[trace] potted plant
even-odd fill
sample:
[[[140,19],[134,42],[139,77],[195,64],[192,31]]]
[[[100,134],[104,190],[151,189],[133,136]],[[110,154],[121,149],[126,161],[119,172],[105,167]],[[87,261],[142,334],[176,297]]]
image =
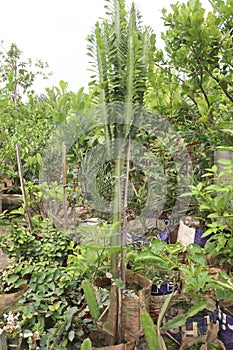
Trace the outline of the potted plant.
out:
[[[150,294],[151,282],[133,272],[125,272],[125,266],[124,249],[126,241],[126,232],[125,227],[126,221],[125,212],[127,205],[130,151],[131,141],[135,132],[133,125],[133,121],[135,117],[136,108],[143,104],[143,94],[146,89],[146,77],[150,59],[149,52],[152,45],[152,37],[148,29],[138,25],[138,14],[133,4],[128,14],[125,9],[125,0],[115,0],[107,8],[111,19],[96,23],[93,34],[88,37],[90,55],[95,61],[95,73],[99,83],[94,82],[94,88],[97,92],[97,97],[100,108],[97,118],[101,120],[104,130],[104,135],[106,147],[106,158],[112,160],[111,175],[113,179],[112,198],[112,222],[115,226],[115,230],[111,238],[111,245],[113,249],[111,255],[111,271],[112,281],[110,291],[109,306],[106,320],[103,324],[104,333],[109,335],[109,345],[118,345],[132,339],[136,339],[142,329],[139,321],[137,325],[138,331],[134,330],[134,335],[126,336],[125,331],[130,329],[132,325],[132,318],[128,318],[130,326],[126,324],[125,310],[131,303],[136,304],[141,298],[141,290]],[[138,294],[130,298],[128,287],[129,283],[137,285],[139,289]],[[146,302],[144,308],[148,307]]]

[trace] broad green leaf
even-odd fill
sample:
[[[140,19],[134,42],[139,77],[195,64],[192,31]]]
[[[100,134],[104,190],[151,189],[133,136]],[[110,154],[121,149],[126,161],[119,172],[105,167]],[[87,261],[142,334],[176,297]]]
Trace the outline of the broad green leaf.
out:
[[[66,313],[66,321],[67,323],[65,328],[66,332],[70,327],[74,314],[78,311],[78,309],[75,305],[74,307],[71,307]]]
[[[86,339],[85,339],[81,345],[81,350],[91,350],[92,348],[92,343],[90,339],[88,338]]]
[[[21,271],[22,276],[23,276],[29,273],[32,269],[31,265],[24,267]]]
[[[157,323],[158,327],[160,327],[162,322],[162,320],[164,317],[170,303],[173,296],[173,293],[170,294],[169,293],[163,305],[159,314]]]
[[[9,284],[14,283],[19,279],[19,275],[16,275],[15,274],[11,275],[10,277],[8,277],[7,281],[8,279],[8,283],[11,283]]]
[[[206,305],[206,301],[200,301],[199,303],[193,306],[188,310],[187,317],[190,318],[194,316],[198,313],[204,309],[205,309]]]
[[[162,328],[162,329],[166,330],[170,329],[174,329],[184,325],[186,322],[186,317],[183,315],[179,315],[175,317],[168,321]]]
[[[82,283],[82,285],[87,303],[91,314],[94,319],[97,320],[99,316],[99,308],[98,304],[97,299],[92,286],[90,282],[86,280],[85,279]]]
[[[153,321],[148,312],[144,312],[141,316],[141,321],[145,337],[145,338],[150,350],[155,349],[161,350],[160,349],[159,338],[157,329]]]
[[[22,284],[26,284],[29,282],[27,280],[23,279],[18,279],[14,285],[15,288],[19,288]]]
[[[63,93],[64,93],[68,86],[68,83],[62,80],[59,82],[59,84],[61,88]]]

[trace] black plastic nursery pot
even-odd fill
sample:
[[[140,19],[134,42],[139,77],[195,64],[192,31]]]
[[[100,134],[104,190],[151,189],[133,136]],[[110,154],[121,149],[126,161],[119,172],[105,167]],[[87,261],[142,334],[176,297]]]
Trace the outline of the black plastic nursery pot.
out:
[[[202,315],[203,313],[192,318],[187,319],[186,323],[182,326],[175,328],[177,329],[166,330],[166,334],[178,344],[180,345],[180,349],[185,349],[190,346],[196,343],[203,343],[207,344],[214,343],[218,342],[219,338],[218,334],[219,330],[218,311],[216,310],[213,312],[208,314],[208,310],[206,310],[206,315],[204,316]],[[172,319],[171,317],[165,317],[164,324]],[[232,350],[233,348],[228,348],[230,349]]]
[[[230,316],[226,314],[219,309],[218,311],[219,327],[218,338],[224,345],[226,349],[227,350],[232,350],[233,348],[233,317]]]

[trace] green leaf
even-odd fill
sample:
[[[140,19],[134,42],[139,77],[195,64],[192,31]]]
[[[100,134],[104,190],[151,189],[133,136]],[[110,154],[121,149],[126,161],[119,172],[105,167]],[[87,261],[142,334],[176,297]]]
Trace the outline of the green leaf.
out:
[[[216,219],[214,218],[219,218],[220,217],[218,213],[212,213],[210,214],[206,217],[210,218],[214,219],[212,218]]]
[[[115,285],[119,288],[121,289],[124,288],[124,281],[123,281],[120,279],[116,279],[114,283],[112,284]]]
[[[61,88],[63,93],[64,93],[68,86],[68,83],[62,80],[59,82],[59,84]]]
[[[206,301],[200,301],[198,304],[194,305],[188,310],[187,317],[190,318],[194,316],[201,311],[205,309],[206,305]]]
[[[27,274],[31,271],[32,268],[31,265],[29,266],[24,267],[21,271],[22,276],[26,275]]]
[[[91,314],[94,319],[97,320],[99,316],[99,309],[97,300],[94,291],[90,282],[86,280],[85,279],[82,283],[82,285],[87,303]]]
[[[203,210],[210,210],[211,207],[209,205],[205,204],[201,204],[200,207],[201,212]]]
[[[204,237],[206,237],[212,234],[214,232],[210,229],[206,230],[202,235],[202,239]]]
[[[24,330],[23,333],[23,338],[26,338],[34,336],[33,335],[33,333],[29,330]]]
[[[75,336],[75,332],[72,330],[68,333],[68,337],[69,341],[73,342],[71,341],[73,341]]]
[[[18,279],[14,285],[15,288],[19,288],[22,284],[27,284],[28,281],[24,279]]]
[[[162,322],[162,318],[163,319],[165,314],[167,310],[169,305],[174,293],[172,293],[168,295],[163,305],[159,314],[159,315],[158,319],[157,324],[159,328]]]
[[[81,345],[81,350],[91,350],[92,348],[92,343],[90,339],[88,338],[86,339],[85,339]]]
[[[228,165],[232,166],[233,164],[232,160],[228,159],[219,159],[217,162],[223,165]]]
[[[186,322],[186,317],[183,315],[179,315],[175,317],[168,321],[162,328],[162,329],[166,330],[170,329],[174,329],[184,325]]]
[[[144,332],[145,338],[150,350],[157,349],[159,350],[160,348],[159,341],[158,332],[155,325],[148,312],[144,312],[141,316],[141,320],[142,326]]]
[[[71,308],[66,312],[66,321],[67,323],[65,328],[66,332],[70,327],[74,314],[78,311],[78,308],[75,306]]]
[[[8,279],[8,283],[11,283],[9,284],[14,283],[19,279],[19,276],[14,274],[15,275],[10,275],[12,276],[8,277],[7,281]]]
[[[60,306],[60,302],[58,302],[52,305],[50,305],[48,306],[49,310],[53,312],[58,310]]]
[[[217,173],[218,168],[217,167],[216,165],[213,165],[211,169],[213,172],[213,173]]]
[[[233,146],[218,146],[217,149],[224,150],[228,150],[233,151]],[[233,130],[224,129],[221,131],[227,132],[233,134]]]

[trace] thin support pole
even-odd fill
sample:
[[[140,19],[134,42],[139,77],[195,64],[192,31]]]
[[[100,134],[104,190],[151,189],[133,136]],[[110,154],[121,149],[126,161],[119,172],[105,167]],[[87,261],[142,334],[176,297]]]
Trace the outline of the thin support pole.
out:
[[[28,224],[30,234],[31,233],[32,233],[33,228],[29,211],[29,209],[26,194],[24,182],[23,175],[22,165],[20,153],[20,148],[19,144],[16,145],[16,149],[18,168],[20,181],[22,194],[23,198],[25,214],[26,219]]]
[[[63,190],[63,208],[65,224],[66,228],[68,228],[68,218],[67,205],[66,188],[66,146],[63,142],[62,147],[62,172]]]

